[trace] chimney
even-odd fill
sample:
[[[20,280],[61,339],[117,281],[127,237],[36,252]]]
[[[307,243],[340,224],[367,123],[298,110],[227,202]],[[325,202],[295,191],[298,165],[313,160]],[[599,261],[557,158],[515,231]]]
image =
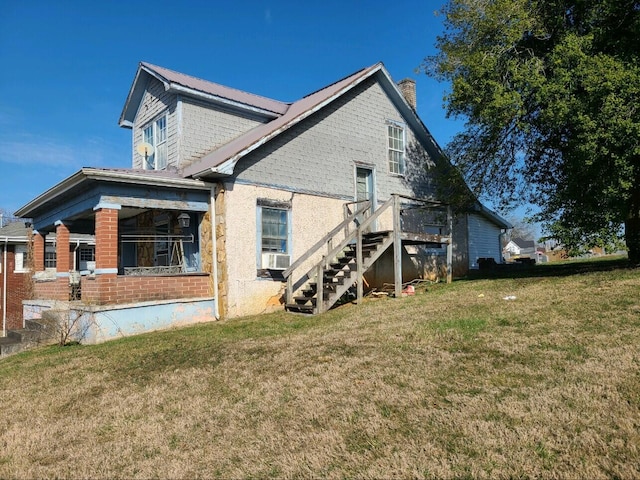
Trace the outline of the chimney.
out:
[[[399,81],[398,86],[402,94],[409,105],[416,111],[416,82],[412,79],[406,78]]]

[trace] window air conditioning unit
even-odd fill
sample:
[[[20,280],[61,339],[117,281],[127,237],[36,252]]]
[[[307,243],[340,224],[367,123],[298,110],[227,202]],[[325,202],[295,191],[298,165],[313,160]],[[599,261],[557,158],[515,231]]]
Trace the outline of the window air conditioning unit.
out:
[[[279,270],[283,270],[287,269],[290,265],[290,256],[286,254],[266,253],[262,253],[262,268],[268,269]]]

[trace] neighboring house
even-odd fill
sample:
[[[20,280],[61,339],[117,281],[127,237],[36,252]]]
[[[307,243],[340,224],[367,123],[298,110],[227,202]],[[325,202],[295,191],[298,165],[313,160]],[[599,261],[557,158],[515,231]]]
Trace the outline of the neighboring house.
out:
[[[430,276],[450,278],[478,267],[478,258],[501,260],[500,234],[511,225],[474,200],[469,208],[452,210],[437,172],[449,163],[415,111],[415,82],[407,79],[396,86],[381,63],[358,71],[292,103],[285,103],[226,87],[146,63],[140,63],[118,123],[132,131],[132,169],[84,168],[22,207],[17,214],[34,219],[36,251],[42,250],[47,235],[54,231],[64,240],[73,232],[96,234],[96,270],[81,279],[82,301],[76,305],[95,325],[92,339],[98,341],[118,335],[183,323],[264,312],[275,307],[304,311],[324,311],[354,284],[360,297],[365,286],[379,286],[390,281],[399,295],[403,281]],[[35,294],[37,299],[62,302],[68,295],[63,271],[59,270],[55,288],[36,281]],[[28,315],[40,315],[48,307],[32,302]]]
[[[534,240],[526,240],[522,238],[518,237],[509,241],[503,250],[505,258],[536,258],[536,248]]]
[[[2,336],[6,336],[7,330],[16,330],[24,328],[23,307],[23,301],[31,297],[32,276],[31,261],[29,253],[29,239],[32,234],[31,228],[26,226],[24,221],[6,224],[0,231],[0,310],[2,322]],[[95,251],[93,237],[86,235],[71,235],[66,245],[69,252],[68,257],[69,262],[66,266],[67,273],[88,269],[94,260]],[[39,278],[55,279],[55,274],[57,265],[56,244],[56,235],[48,235],[44,248],[43,257],[38,260],[43,266],[42,271],[37,274]],[[79,295],[77,288],[72,293]],[[66,280],[73,281],[72,276]],[[61,269],[66,268],[60,264]]]

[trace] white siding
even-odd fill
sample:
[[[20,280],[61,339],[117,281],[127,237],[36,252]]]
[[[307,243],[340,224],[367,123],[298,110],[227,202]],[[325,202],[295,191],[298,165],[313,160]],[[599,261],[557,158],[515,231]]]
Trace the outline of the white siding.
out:
[[[474,269],[479,268],[478,263],[478,258],[493,258],[498,263],[502,262],[501,258],[500,237],[501,229],[480,215],[470,214],[468,220],[468,226],[469,268]]]

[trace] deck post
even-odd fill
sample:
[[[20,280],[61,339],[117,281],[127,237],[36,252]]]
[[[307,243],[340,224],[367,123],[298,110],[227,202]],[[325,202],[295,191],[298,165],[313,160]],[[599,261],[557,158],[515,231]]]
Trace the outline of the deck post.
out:
[[[362,240],[362,229],[358,228],[357,232],[356,243],[356,262],[357,270],[356,268],[357,278],[357,304],[361,303],[364,294],[363,289],[363,263]]]
[[[316,285],[317,289],[316,298],[315,314],[319,314],[324,312],[324,287],[323,282],[324,278],[324,255],[321,262],[317,266],[316,270],[317,274]]]
[[[396,298],[401,298],[402,294],[402,246],[401,231],[400,208],[400,197],[394,193],[393,212],[394,261],[394,281],[395,285],[394,292]]]
[[[447,223],[448,233],[449,239],[447,245],[447,254],[446,258],[447,264],[447,283],[452,283],[452,263],[453,241],[453,219],[451,206],[449,205],[447,208]]]
[[[293,302],[293,275],[290,275],[287,277],[286,290],[285,305]]]

